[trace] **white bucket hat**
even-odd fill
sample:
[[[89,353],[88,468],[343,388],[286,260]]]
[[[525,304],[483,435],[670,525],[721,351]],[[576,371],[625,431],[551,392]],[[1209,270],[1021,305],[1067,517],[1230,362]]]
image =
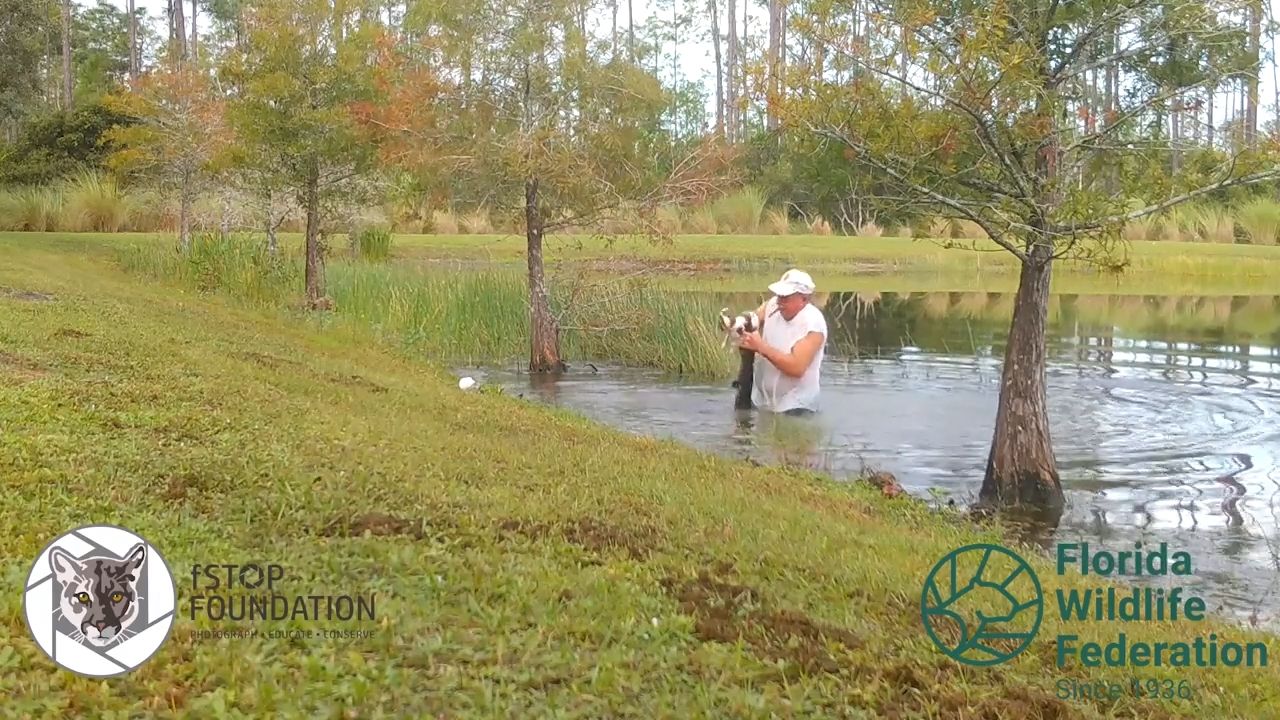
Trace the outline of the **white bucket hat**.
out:
[[[798,293],[809,295],[813,294],[815,290],[815,285],[809,274],[797,269],[790,269],[783,274],[780,280],[768,286],[769,291],[778,296],[786,296]]]

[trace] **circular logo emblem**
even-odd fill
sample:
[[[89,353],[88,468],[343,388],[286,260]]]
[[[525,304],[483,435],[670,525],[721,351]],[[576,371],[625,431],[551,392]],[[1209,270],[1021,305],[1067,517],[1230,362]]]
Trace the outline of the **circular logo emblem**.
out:
[[[1043,617],[1043,595],[1038,577],[1026,561],[1008,549],[993,544],[974,544],[952,551],[939,560],[925,579],[921,597],[921,609],[924,628],[938,649],[958,662],[975,666],[989,666],[1009,661],[1025,650],[1035,637]]]
[[[25,586],[24,612],[29,631],[38,645],[57,665],[80,675],[97,678],[117,676],[132,671],[152,656],[167,639],[173,626],[176,601],[176,585],[169,568],[155,547],[133,532],[115,526],[99,525],[77,528],[55,539],[36,557]]]

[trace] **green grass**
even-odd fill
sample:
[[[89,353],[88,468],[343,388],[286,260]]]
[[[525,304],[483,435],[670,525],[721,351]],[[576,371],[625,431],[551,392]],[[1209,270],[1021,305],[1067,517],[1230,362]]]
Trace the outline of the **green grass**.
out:
[[[781,236],[681,235],[666,243],[631,237],[552,236],[547,239],[547,260],[613,262],[632,257],[672,270],[699,272],[772,270],[786,263],[816,267],[828,273],[846,276],[896,272],[985,273],[994,275],[1014,271],[1017,260],[988,240],[952,240],[963,247],[946,247],[942,241],[924,238],[795,235]],[[1280,247],[1248,244],[1196,242],[1137,241],[1119,246],[1115,257],[1130,263],[1120,283],[1141,279],[1148,274],[1176,275],[1188,278],[1234,277],[1280,279]],[[411,264],[458,260],[502,262],[524,262],[525,238],[519,235],[443,235],[394,234],[393,261]],[[1061,261],[1055,265],[1055,276],[1113,277],[1095,265],[1080,261]],[[85,240],[110,244],[133,243],[157,236],[141,233],[85,234],[78,236]],[[281,242],[300,246],[301,234],[281,233]],[[46,236],[27,234],[35,240]],[[22,236],[21,232],[0,235]]]
[[[958,666],[935,651],[919,625],[919,587],[934,561],[951,548],[998,535],[934,515],[916,502],[882,499],[862,485],[845,486],[801,470],[763,467],[702,454],[677,443],[634,437],[499,393],[463,393],[440,367],[388,351],[356,325],[321,329],[215,296],[198,296],[126,275],[93,243],[0,238],[0,287],[53,297],[0,293],[0,559],[7,587],[19,588],[35,555],[53,537],[86,522],[122,524],[155,542],[178,577],[180,614],[170,638],[150,661],[126,677],[106,682],[75,677],[54,667],[27,637],[20,592],[0,593],[0,688],[5,716],[26,717],[676,717],[1262,717],[1280,700],[1275,670],[1148,669],[1141,676],[1190,681],[1196,701],[1061,701],[1052,695],[1058,678],[1126,680],[1130,673],[1054,668],[1052,636],[1062,627],[1049,615],[1033,648],[1002,668],[977,669]],[[282,562],[293,592],[378,592],[376,638],[344,641],[192,640],[191,631],[222,626],[186,617],[185,574],[194,562]],[[1164,623],[1079,625],[1081,640],[1108,641],[1121,629],[1132,638],[1171,640],[1216,631],[1222,640],[1265,639],[1274,658],[1278,640],[1220,624]],[[1055,577],[1047,561],[1034,561],[1047,594],[1080,581]],[[368,534],[326,533],[336,527],[367,526]]]
[[[626,255],[668,261],[702,262],[730,268],[793,263],[832,269],[893,271],[898,270],[1007,270],[1016,267],[1016,259],[989,240],[953,240],[963,247],[947,247],[939,240],[892,237],[865,238],[836,236],[796,235],[787,236],[681,235],[668,244],[627,237],[609,240],[585,237],[551,237],[548,257],[573,260],[608,259]],[[1130,261],[1130,273],[1163,272],[1198,275],[1228,274],[1239,271],[1280,275],[1280,248],[1240,244],[1173,242],[1134,242],[1118,248],[1116,257]],[[501,261],[523,258],[524,238],[513,235],[398,236],[403,258],[462,258]],[[1064,261],[1057,264],[1055,272],[1100,274],[1098,266],[1079,261]],[[1241,268],[1236,263],[1243,259],[1249,266]]]

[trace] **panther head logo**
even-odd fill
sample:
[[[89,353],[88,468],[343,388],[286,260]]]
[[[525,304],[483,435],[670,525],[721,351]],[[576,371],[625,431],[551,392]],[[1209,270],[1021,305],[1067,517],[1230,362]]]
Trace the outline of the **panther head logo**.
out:
[[[99,555],[78,559],[57,546],[50,551],[49,561],[58,587],[59,602],[57,612],[74,627],[73,638],[82,643],[97,647],[105,647],[126,639],[131,625],[138,616],[142,600],[137,593],[137,580],[147,559],[146,547],[140,542],[122,559]]]

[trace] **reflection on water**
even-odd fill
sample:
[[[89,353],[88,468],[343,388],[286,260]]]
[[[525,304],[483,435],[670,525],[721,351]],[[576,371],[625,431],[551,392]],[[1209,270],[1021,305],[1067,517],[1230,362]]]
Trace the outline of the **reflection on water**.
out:
[[[1192,552],[1197,577],[1190,584],[1215,609],[1279,627],[1280,479],[1280,319],[1276,298],[1054,296],[1051,304],[1047,379],[1052,437],[1068,504],[1054,541],[1087,541],[1117,550],[1163,543]],[[962,293],[894,294],[842,293],[821,298],[832,331],[823,374],[823,412],[811,419],[733,410],[729,380],[699,383],[667,378],[653,372],[602,366],[599,374],[574,374],[530,388],[530,378],[499,374],[488,378],[633,432],[676,438],[708,450],[764,462],[794,463],[845,477],[873,468],[891,471],[913,495],[971,502],[980,488],[994,420],[1003,343],[1012,310],[1012,294]],[[755,307],[758,295],[717,298],[732,307]]]

